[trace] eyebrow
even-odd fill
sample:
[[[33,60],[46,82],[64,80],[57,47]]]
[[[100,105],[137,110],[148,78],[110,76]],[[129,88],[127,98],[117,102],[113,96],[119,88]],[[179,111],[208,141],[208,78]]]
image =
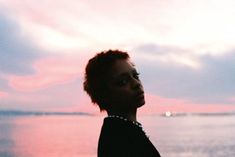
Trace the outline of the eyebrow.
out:
[[[130,73],[137,73],[137,70],[135,68],[133,69],[129,72],[124,72],[112,77],[114,79],[115,79],[126,76]]]

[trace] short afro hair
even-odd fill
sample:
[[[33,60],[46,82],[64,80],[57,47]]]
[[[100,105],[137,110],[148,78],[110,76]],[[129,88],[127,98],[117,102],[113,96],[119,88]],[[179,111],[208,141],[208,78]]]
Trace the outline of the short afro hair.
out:
[[[129,56],[127,52],[125,52],[118,50],[110,50],[106,51],[103,51],[99,53],[98,53],[92,58],[91,58],[86,66],[85,71],[85,76],[83,85],[84,89],[90,97],[93,103],[98,105],[101,111],[106,110],[107,110],[105,99],[105,97],[107,93],[107,88],[106,84],[108,80],[110,74],[110,70],[114,63],[118,60],[128,60]]]

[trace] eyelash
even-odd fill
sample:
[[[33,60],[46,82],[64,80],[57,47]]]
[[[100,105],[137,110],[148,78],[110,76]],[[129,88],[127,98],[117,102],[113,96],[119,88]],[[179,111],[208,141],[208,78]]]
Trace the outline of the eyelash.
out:
[[[130,78],[125,78],[121,79],[121,80],[117,82],[117,85],[121,86],[125,86],[128,82]],[[139,80],[139,77],[140,73],[134,73],[133,76],[135,79]]]
[[[134,73],[133,77],[134,75],[134,79],[135,78],[139,80],[139,77],[140,73]]]

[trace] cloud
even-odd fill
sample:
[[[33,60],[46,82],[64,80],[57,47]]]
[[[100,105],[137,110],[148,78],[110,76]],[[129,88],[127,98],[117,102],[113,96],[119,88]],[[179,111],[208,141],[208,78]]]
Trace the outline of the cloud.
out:
[[[168,111],[173,112],[224,112],[233,111],[235,110],[235,106],[233,105],[223,104],[219,104],[201,103],[194,103],[184,99],[180,98],[167,98],[163,97],[153,94],[146,92],[145,95],[146,103],[140,111],[141,115],[143,113],[145,114],[164,113]]]
[[[99,111],[98,107],[94,107],[86,94],[83,90],[82,84],[83,80],[82,78],[77,78],[64,83],[60,83],[55,85],[51,85],[46,88],[40,88],[40,90],[23,91],[19,91],[17,90],[12,92],[9,96],[11,96],[6,99],[1,100],[0,108],[7,109],[14,109],[33,110],[66,111],[85,111],[94,110]]]
[[[8,93],[3,91],[0,91],[0,98],[8,96]]]
[[[150,0],[144,3],[131,0],[114,2],[105,0],[94,2],[80,0],[62,1],[55,3],[51,1],[29,1],[25,2],[0,0],[0,9],[6,14],[0,14],[0,86],[1,96],[9,93],[3,103],[13,107],[26,108],[43,108],[61,106],[66,108],[66,104],[87,103],[87,99],[80,97],[83,101],[72,101],[76,96],[76,91],[80,96],[81,88],[75,89],[76,80],[81,79],[85,56],[87,57],[92,54],[84,53],[91,50],[127,47],[131,48],[135,47],[132,52],[134,60],[140,72],[147,92],[157,97],[153,103],[159,101],[166,105],[171,103],[177,106],[191,104],[234,104],[234,60],[234,52],[224,52],[233,47],[235,22],[233,17],[234,9],[231,0],[227,3],[210,1],[158,1]],[[42,56],[43,48],[49,51],[53,51],[55,56]],[[70,57],[65,56],[70,53]]]
[[[87,59],[91,54],[86,54],[87,50],[82,51],[84,54],[79,53],[67,54],[58,55],[50,53],[38,47],[34,44],[35,40],[32,41],[26,33],[18,24],[19,21],[11,20],[8,16],[2,15],[0,17],[0,70],[0,95],[1,101],[0,108],[13,109],[45,109],[59,109],[60,107],[65,108],[76,107],[82,98],[78,98],[83,88],[74,89],[79,85],[83,83],[75,81],[82,77],[82,73]]]
[[[196,103],[213,103],[217,104],[226,103],[235,104],[229,98],[233,97],[235,92],[235,84],[234,86],[235,78],[235,64],[234,60],[235,56],[235,51],[227,52],[220,56],[200,55],[202,56],[197,55],[187,54],[184,49],[181,53],[177,47],[174,52],[174,47],[162,47],[158,45],[144,45],[141,49],[139,48],[136,49],[136,55],[139,55],[143,57],[134,57],[137,65],[142,74],[143,80],[146,90],[157,95],[168,98],[178,98],[187,100]],[[180,58],[189,57],[199,65],[199,68],[195,68],[173,61],[168,57],[172,54],[177,54]],[[158,58],[162,58],[165,57],[164,61]],[[150,58],[148,57],[150,54]]]
[[[64,84],[72,81],[78,78],[81,78],[84,67],[83,63],[83,59],[75,57],[76,56],[70,57],[64,55],[62,56],[55,56],[41,59],[36,61],[33,65],[35,72],[34,74],[25,76],[11,76],[9,79],[9,83],[11,87],[19,91],[31,91],[40,90],[52,86],[60,84]]]
[[[197,58],[199,56],[195,54],[190,50],[181,48],[180,47],[172,46],[159,45],[152,43],[148,43],[150,44],[144,44],[137,47],[133,49],[135,56],[136,54],[138,58],[140,58],[151,61],[155,61],[165,63],[169,63],[184,66],[196,69],[200,68],[200,64]]]
[[[175,1],[171,0],[162,2],[163,1],[150,0],[143,2],[141,1],[137,2],[133,0],[121,1],[116,2],[104,0],[93,2],[81,0],[66,0],[61,0],[56,3],[50,0],[42,2],[32,1],[23,1],[19,2],[14,0],[10,1],[4,0],[1,5],[23,25],[25,30],[42,46],[44,46],[48,49],[55,50],[73,48],[105,47],[107,45],[111,46],[136,44],[144,42],[157,42],[161,44],[179,46],[187,48],[192,50],[197,48],[197,53],[207,53],[212,50],[216,53],[222,52],[232,47],[234,39],[234,30],[235,22],[232,16],[234,14],[233,1],[229,0],[225,3],[221,1],[200,0],[196,1],[187,1],[183,0]]]
[[[0,90],[4,90],[2,89],[6,90],[9,89],[7,80],[5,80],[7,79],[2,76],[1,75],[0,73]]]
[[[35,72],[34,71],[31,66],[34,60],[38,58],[39,56],[38,51],[30,40],[26,36],[25,37],[21,31],[20,33],[20,27],[13,21],[9,19],[5,16],[0,14],[0,24],[1,22],[0,29],[0,73],[11,74],[23,75],[27,74]]]

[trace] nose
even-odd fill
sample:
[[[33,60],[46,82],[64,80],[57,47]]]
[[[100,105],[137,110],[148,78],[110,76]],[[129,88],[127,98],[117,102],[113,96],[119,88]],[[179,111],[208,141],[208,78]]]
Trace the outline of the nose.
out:
[[[140,89],[142,86],[142,84],[140,80],[135,78],[134,79],[133,77],[131,82],[133,83],[131,84],[133,89]]]

